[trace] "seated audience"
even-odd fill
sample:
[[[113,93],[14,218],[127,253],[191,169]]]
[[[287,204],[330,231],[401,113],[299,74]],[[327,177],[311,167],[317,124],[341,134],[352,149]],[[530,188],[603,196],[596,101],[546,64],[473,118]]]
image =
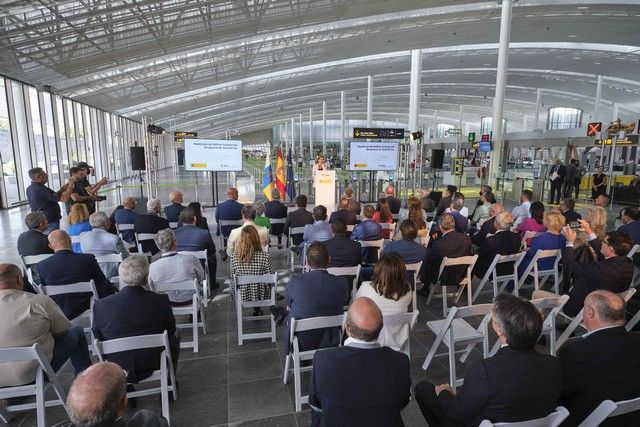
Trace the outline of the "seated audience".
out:
[[[38,211],[27,214],[25,220],[28,230],[20,234],[18,238],[17,245],[18,254],[22,257],[35,255],[54,254],[53,250],[49,246],[46,232],[48,227],[47,219],[43,212]],[[32,276],[35,283],[32,284],[25,281],[25,290],[28,292],[35,292],[33,286],[40,283],[40,279],[38,273],[37,264],[33,264],[29,266],[32,272]]]
[[[615,229],[616,216],[610,208],[611,202],[611,196],[607,194],[601,194],[596,197],[594,201],[594,205],[605,209],[607,216],[607,231]]]
[[[429,196],[430,195],[430,191],[426,189],[421,189],[421,206],[427,214],[435,211],[436,208],[435,203]]]
[[[353,196],[353,189],[348,187],[345,191],[345,196],[343,196],[349,200],[349,211],[350,211],[356,215],[360,215],[361,211],[361,206],[360,202],[356,200]]]
[[[633,239],[635,244],[640,244],[640,210],[636,207],[627,207],[622,210],[620,215],[623,223],[618,229],[617,231],[629,235]]]
[[[566,225],[569,225],[574,222],[576,222],[580,219],[582,219],[581,215],[575,211],[575,200],[570,198],[566,198],[561,201],[559,208],[560,211],[565,218]]]
[[[484,221],[480,228],[477,232],[473,234],[472,239],[473,244],[480,246],[488,234],[496,234],[495,221],[495,217],[500,213],[504,211],[503,205],[499,203],[493,203],[489,209],[489,213],[490,217]]]
[[[331,224],[331,228],[333,236],[332,238],[323,242],[327,248],[329,256],[329,263],[328,267],[347,267],[360,265],[362,262],[362,257],[361,246],[356,242],[347,237],[347,225],[344,219],[340,218],[336,218]]]
[[[422,203],[418,204],[417,202],[410,201],[409,204],[408,214],[406,219],[409,219],[413,221],[416,227],[418,236],[421,240],[427,237],[429,232],[427,228],[427,217],[426,213],[422,207]],[[401,222],[405,219],[400,219],[402,220],[398,222]]]
[[[480,190],[479,194],[480,198],[477,201],[473,211],[471,214],[471,218],[472,217],[476,214],[477,209],[482,206],[483,206],[484,202],[482,199],[482,195],[486,192],[488,192],[492,193],[492,187],[489,185],[483,185]],[[492,199],[488,202],[492,204],[496,202],[495,197],[492,196]]]
[[[395,189],[393,185],[389,184],[385,190],[385,197],[387,200],[390,210],[392,214],[398,214],[400,210],[401,206],[401,201],[395,197]]]
[[[350,307],[346,322],[346,333],[348,337],[343,346],[322,350],[315,353],[310,383],[309,402],[312,409],[312,426],[338,425],[351,426],[403,426],[401,412],[411,399],[410,388],[411,384],[409,359],[405,354],[394,351],[387,347],[381,346],[377,339],[383,326],[382,314],[373,301],[367,298],[358,298]]]
[[[169,198],[171,205],[165,206],[164,211],[166,219],[171,223],[178,222],[179,220],[179,215],[185,207],[182,203],[183,203],[183,194],[178,191],[174,191],[170,193]]]
[[[78,203],[71,205],[68,219],[69,226],[68,224],[67,232],[70,237],[79,237],[81,233],[93,230],[88,219],[90,215],[86,205],[82,203]],[[82,253],[79,240],[76,242],[72,243],[72,250],[77,253]]]
[[[255,227],[249,226],[241,228],[240,237],[235,247],[235,251],[231,256],[231,274],[235,276],[250,275],[259,275],[273,273],[273,269],[270,256],[268,252],[263,252],[258,234]],[[271,296],[271,285],[267,285],[262,283],[253,283],[241,286],[241,295],[242,301],[255,301],[267,299]],[[256,307],[252,310],[254,315],[263,315],[261,307]],[[232,285],[231,293],[233,298],[237,298],[236,291]]]
[[[207,251],[207,259],[209,274],[209,285],[211,290],[217,286],[215,281],[217,270],[216,248],[209,231],[195,226],[196,222],[196,218],[194,212],[191,208],[186,208],[180,214],[180,221],[183,225],[174,231],[175,235],[178,251]]]
[[[273,188],[271,192],[272,200],[265,202],[265,216],[271,219],[283,219],[287,218],[287,206],[280,201],[280,194],[278,188]],[[279,224],[271,223],[270,235],[278,236],[278,245],[281,245],[283,232],[286,224]]]
[[[436,211],[436,218],[440,217],[451,204],[453,199],[453,195],[457,192],[457,187],[453,185],[447,185],[446,195],[441,198],[438,204]]]
[[[223,237],[228,238],[232,229],[236,228],[239,226],[230,225],[220,226],[220,220],[237,221],[242,220],[242,209],[244,205],[238,202],[238,190],[232,187],[227,190],[227,200],[218,205],[215,211],[215,220],[217,224],[217,228],[216,235],[223,235]],[[223,255],[223,260],[226,260],[226,255]],[[221,250],[221,256],[223,251]]]
[[[307,196],[302,194],[301,194],[296,197],[296,203],[297,209],[287,214],[287,217],[283,231],[284,235],[288,235],[290,228],[294,228],[303,227],[309,224],[314,224],[314,216],[306,209],[307,203]],[[291,247],[300,245],[303,240],[303,234],[293,234],[291,237],[291,242],[287,242]]]
[[[314,317],[339,315],[343,313],[347,297],[350,293],[350,286],[345,278],[331,275],[326,271],[329,261],[329,257],[327,249],[324,243],[316,241],[309,245],[306,256],[306,264],[310,271],[292,277],[288,285],[285,300],[286,308],[271,306],[271,311],[279,324],[286,318],[302,319]],[[297,334],[301,351],[339,345],[340,333],[339,329],[330,329],[306,331]],[[288,321],[284,328],[283,342],[286,355],[289,353],[289,335],[290,327]]]
[[[124,417],[128,402],[127,395],[127,385],[125,373],[119,365],[111,362],[99,362],[82,372],[75,380],[70,388],[66,403],[70,420],[55,425],[54,427],[97,427],[102,426],[125,427],[168,427],[169,425],[166,419],[147,409],[143,409],[136,412],[129,417]]]
[[[313,212],[314,224],[309,224],[304,226],[303,243],[308,244],[317,241],[325,241],[333,237],[330,224],[326,222],[327,216],[327,211],[326,207],[322,205],[314,206]]]
[[[196,227],[209,231],[209,228],[207,218],[203,216],[202,207],[199,202],[190,202],[187,207],[193,210],[196,218]]]
[[[99,298],[103,298],[114,293],[115,289],[105,276],[97,262],[93,254],[84,254],[74,253],[71,249],[71,241],[69,236],[64,230],[57,230],[48,235],[49,243],[55,254],[37,264],[42,285],[49,286],[65,285],[94,280]],[[51,297],[61,308],[67,318],[71,321],[89,309],[92,295],[84,293],[55,295]]]
[[[132,197],[126,197],[123,201],[123,208],[114,210],[114,216],[115,224],[134,224],[136,219],[139,214],[134,210],[136,206],[136,200]],[[134,230],[125,230],[120,233],[124,241],[135,244],[135,237]]]
[[[595,251],[600,254],[600,260],[595,262],[581,263],[576,263],[573,245],[576,238],[576,232],[568,227],[564,228],[567,241],[566,246],[562,250],[562,256],[563,268],[573,276],[573,285],[569,292],[569,299],[562,309],[564,313],[572,317],[576,316],[583,307],[584,301],[588,294],[595,290],[604,289],[613,292],[622,292],[630,287],[634,271],[633,261],[625,256],[634,244],[629,236],[618,232],[608,232],[602,241],[595,236],[586,221],[580,220],[581,227],[589,236],[589,242]],[[546,295],[543,291],[535,291],[533,298],[540,298]]]
[[[177,243],[174,231],[169,228],[158,231],[154,240],[161,253],[161,257],[150,264],[149,271],[149,276],[148,280],[150,284],[173,283],[196,279],[201,283],[204,279],[204,269],[199,259],[192,254],[177,253]],[[179,290],[166,292],[172,305],[189,305],[192,301],[192,297],[195,291]]]
[[[507,212],[502,212],[496,216],[495,221],[496,234],[485,239],[477,252],[478,258],[473,270],[473,275],[481,279],[483,278],[496,255],[510,255],[520,252],[521,240],[518,234],[510,231],[513,224],[513,219],[511,213]],[[513,263],[502,263],[497,266],[498,275],[513,274]]]
[[[372,205],[365,205],[362,210],[363,214],[363,218],[361,222],[355,226],[350,238],[356,241],[369,241],[381,239],[382,231],[381,226],[372,220],[375,210]],[[366,248],[366,247],[362,249],[362,255],[364,263],[375,263],[377,260],[377,248]]]
[[[522,221],[516,228],[516,229],[520,234],[522,238],[525,233],[529,231],[539,233],[543,233],[547,230],[543,222],[545,210],[543,203],[537,201],[530,204],[530,216]],[[528,238],[526,241],[527,246],[530,246],[533,238]]]
[[[256,211],[252,205],[245,205],[241,211],[243,222],[242,226],[234,229],[230,232],[227,243],[227,255],[230,256],[235,252],[235,245],[239,239],[242,228],[250,225],[256,229],[260,238],[261,246],[267,246],[269,243],[269,236],[268,231],[265,227],[259,226],[255,223]],[[325,214],[326,216],[326,209]]]
[[[466,209],[468,214],[468,209],[464,205],[464,198],[459,198],[455,197],[451,204],[450,208],[446,212],[452,215],[455,221],[455,231],[462,233],[466,233],[468,230],[469,221],[463,210]],[[460,192],[455,194],[461,194]]]
[[[334,220],[339,218],[344,220],[347,225],[355,225],[357,221],[357,215],[353,212],[349,210],[350,199],[343,197],[340,201],[339,209],[332,213],[329,219],[329,223],[332,224]]]
[[[454,192],[453,197],[451,204],[453,205],[453,203],[456,199],[460,199],[462,202],[462,207],[459,209],[457,209],[464,218],[468,219],[469,213],[468,208],[464,205],[465,201],[465,197],[463,193],[459,192]],[[445,213],[451,213],[453,210],[453,206],[451,206],[445,210]]]
[[[97,212],[91,215],[89,219],[92,230],[81,234],[80,239],[81,252],[87,254],[92,254],[95,256],[100,256],[110,254],[120,254],[123,259],[129,256],[129,253],[125,247],[123,241],[119,236],[108,233],[110,225],[107,215],[103,212]],[[101,263],[100,268],[108,279],[117,275],[117,269],[118,263]]]
[[[408,308],[412,303],[412,288],[407,279],[407,272],[401,257],[396,253],[391,252],[383,255],[376,263],[371,281],[364,281],[356,293],[355,298],[366,297],[374,301],[384,315],[408,312]],[[408,325],[384,327],[378,340],[381,345],[389,347],[397,351],[401,350],[408,339],[410,331]]]
[[[150,334],[160,334],[167,330],[173,365],[176,370],[179,354],[180,340],[176,333],[176,324],[172,309],[167,295],[153,292],[147,289],[147,283],[149,272],[149,265],[146,257],[139,255],[133,255],[122,262],[119,268],[121,291],[108,297],[95,301],[93,309],[93,319],[92,330],[94,337],[100,341]],[[128,374],[127,383],[136,383],[148,377],[156,370],[160,369],[160,353],[165,349],[161,348],[154,348],[122,352],[108,355],[107,359],[120,365]]]
[[[393,223],[393,218],[386,198],[381,198],[378,202],[378,206],[372,217],[372,221],[378,224],[384,223],[389,224]],[[391,229],[382,229],[381,234],[381,238],[386,239],[391,239]]]
[[[530,211],[531,201],[533,197],[533,194],[531,190],[526,190],[526,189],[521,192],[520,199],[520,205],[516,206],[511,212],[513,217],[514,222],[514,226],[518,227],[524,220],[530,217]]]
[[[605,237],[607,225],[607,213],[602,207],[592,206],[587,207],[587,213],[585,220],[589,225],[591,230],[601,242]],[[577,236],[573,246],[576,250],[575,258],[577,262],[594,262],[598,257],[598,253],[590,246],[588,239],[588,234],[581,230],[580,226],[578,224],[578,228],[574,227],[572,228],[577,231]],[[576,222],[579,224],[580,219]]]
[[[256,217],[254,221],[256,225],[263,227],[270,231],[271,227],[271,223],[268,217],[265,216],[265,209],[263,201],[256,201],[253,205],[256,211]]]
[[[14,264],[0,264],[0,348],[21,347],[29,347],[37,343],[50,363],[54,371],[58,371],[69,358],[76,375],[91,365],[87,343],[82,327],[72,325],[56,303],[48,296],[23,291],[23,281],[21,269]],[[0,363],[0,387],[7,387],[33,383],[35,379],[37,362],[12,362],[10,363]]]
[[[464,385],[454,391],[449,383],[436,386],[426,381],[420,382],[415,388],[415,397],[429,426],[434,427],[444,425],[477,426],[484,418],[494,423],[523,421],[544,417],[554,411],[562,389],[562,376],[558,360],[553,356],[536,352],[535,346],[541,332],[543,321],[540,313],[531,303],[509,294],[503,293],[494,298],[492,326],[502,346],[494,356],[479,360],[471,365],[465,376]]]
[[[548,231],[536,237],[532,240],[529,248],[518,269],[518,276],[521,277],[525,270],[529,265],[538,250],[548,250],[561,249],[565,247],[566,239],[561,233],[562,229],[565,225],[565,220],[563,215],[555,211],[544,212],[543,219],[543,225]],[[548,270],[553,268],[554,264],[554,258],[543,258],[537,261],[539,270]]]
[[[427,285],[436,282],[439,273],[440,265],[444,257],[453,258],[471,255],[471,242],[468,235],[455,230],[455,220],[453,216],[445,213],[441,215],[438,221],[438,228],[441,236],[432,241],[432,245],[428,248],[421,268],[420,277],[421,282]],[[466,266],[454,266],[448,267],[443,271],[441,279],[441,284],[448,286],[457,286],[464,277],[466,273]],[[425,291],[428,292],[428,286],[425,286]]]
[[[398,240],[393,240],[384,245],[382,250],[382,254],[394,252],[400,256],[405,264],[411,264],[423,261],[426,253],[426,248],[415,241],[418,231],[413,220],[407,219],[400,223],[400,227],[399,227],[402,239]]]
[[[155,198],[147,200],[147,213],[137,216],[134,221],[134,232],[140,234],[155,234],[162,229],[169,228],[169,222],[167,219],[160,216],[161,208],[161,203],[159,199]],[[159,252],[153,240],[146,240],[141,242],[140,242],[143,252],[150,252],[154,255]]]
[[[470,221],[475,225],[478,225],[482,223],[490,217],[489,210],[492,204],[491,200],[495,200],[493,193],[487,191],[482,194],[479,201],[481,204],[476,207]]]
[[[624,326],[626,322],[624,301],[614,293],[604,290],[598,290],[590,293],[585,299],[583,323],[588,332],[580,338],[568,341],[558,352],[558,357],[562,370],[563,388],[559,404],[569,410],[569,417],[563,422],[563,426],[577,426],[604,400],[620,401],[636,398],[640,395],[640,360],[637,356],[640,352],[640,334],[627,332]],[[622,426],[633,425],[639,419],[637,414],[615,417],[605,424]]]

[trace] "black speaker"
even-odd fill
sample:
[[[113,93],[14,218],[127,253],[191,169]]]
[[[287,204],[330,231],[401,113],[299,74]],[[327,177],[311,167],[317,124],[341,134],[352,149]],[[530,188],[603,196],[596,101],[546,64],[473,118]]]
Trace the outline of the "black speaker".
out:
[[[145,158],[144,147],[139,147],[134,146],[130,147],[130,151],[132,170],[146,170],[145,162]]]
[[[443,167],[444,155],[444,150],[440,149],[432,149],[431,166],[432,169],[442,169]]]

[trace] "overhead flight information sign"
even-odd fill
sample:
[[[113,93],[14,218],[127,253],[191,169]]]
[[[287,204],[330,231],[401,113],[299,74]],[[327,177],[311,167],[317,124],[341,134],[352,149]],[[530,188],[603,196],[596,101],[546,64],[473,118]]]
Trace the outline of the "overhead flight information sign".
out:
[[[184,142],[185,138],[197,139],[199,133],[195,132],[187,132],[177,131],[175,132],[174,133],[174,142]]]
[[[363,139],[367,138],[372,139],[404,139],[404,129],[382,128],[354,128],[353,133],[353,137],[357,139],[361,138]]]
[[[639,139],[639,135],[629,135],[622,139],[616,139],[616,145],[638,145]],[[607,139],[596,139],[594,143],[597,145],[613,145],[613,141],[612,137]]]

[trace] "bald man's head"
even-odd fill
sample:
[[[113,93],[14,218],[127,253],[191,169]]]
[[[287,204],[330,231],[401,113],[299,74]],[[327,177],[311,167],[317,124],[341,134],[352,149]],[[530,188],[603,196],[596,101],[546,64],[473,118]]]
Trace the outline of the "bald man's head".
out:
[[[238,200],[238,191],[236,188],[232,187],[228,189],[227,193],[227,197],[230,199]]]
[[[382,313],[376,304],[370,298],[364,297],[359,297],[351,305],[347,315],[346,326],[347,332],[350,337],[367,342],[372,342],[377,340],[383,325]]]
[[[67,405],[70,418],[75,425],[89,426],[110,425],[124,412],[127,403],[126,394],[126,374],[119,365],[111,362],[100,362],[89,367],[76,378],[71,387],[67,399]]]
[[[170,193],[169,198],[171,202],[176,203],[182,203],[183,201],[183,195],[181,192],[177,191],[174,191]]]
[[[71,249],[71,240],[69,236],[66,231],[62,230],[56,230],[48,235],[48,240],[49,244],[54,251],[64,250]]]
[[[128,209],[134,209],[136,205],[136,202],[134,198],[132,197],[126,197],[123,201],[123,206]]]
[[[22,277],[22,273],[21,269],[17,266],[13,264],[8,263],[0,264],[0,289],[16,289],[21,290],[23,287]]]
[[[504,208],[502,204],[498,203],[493,203],[489,209],[489,215],[491,216],[495,216],[500,213],[504,211]]]
[[[592,292],[585,298],[584,307],[584,321],[589,331],[605,327],[623,325],[626,323],[626,309],[624,300],[614,293],[606,290],[597,290]]]

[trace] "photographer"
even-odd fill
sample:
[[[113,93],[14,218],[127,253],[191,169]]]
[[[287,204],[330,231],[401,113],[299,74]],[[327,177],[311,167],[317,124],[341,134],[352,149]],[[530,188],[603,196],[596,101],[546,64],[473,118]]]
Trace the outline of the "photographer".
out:
[[[70,174],[74,179],[74,186],[69,199],[66,203],[67,212],[70,212],[72,205],[76,203],[82,203],[86,205],[89,212],[91,214],[95,212],[95,202],[102,199],[101,198],[92,193],[88,192],[84,185],[84,180],[86,179],[85,170],[78,167],[72,167],[70,170]]]
[[[88,175],[95,176],[95,169],[91,166],[84,162],[80,162],[76,167],[82,169],[84,173],[84,177],[80,184],[86,191],[90,194],[96,195],[98,190],[104,185],[108,183],[107,177],[104,177],[94,185],[91,185],[88,179]],[[104,198],[99,199],[104,201]]]

